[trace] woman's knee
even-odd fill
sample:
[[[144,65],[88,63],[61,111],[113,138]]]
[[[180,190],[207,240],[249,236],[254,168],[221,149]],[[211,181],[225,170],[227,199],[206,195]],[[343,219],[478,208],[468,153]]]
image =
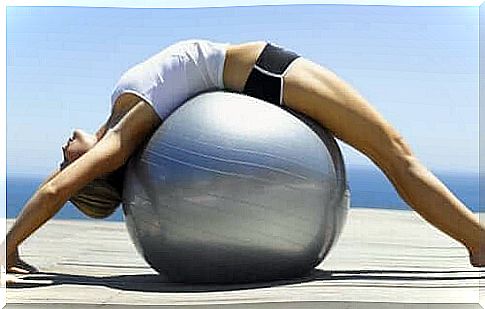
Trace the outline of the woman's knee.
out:
[[[386,137],[385,142],[382,142],[375,147],[376,148],[373,152],[368,154],[375,163],[388,174],[395,175],[399,175],[403,173],[407,173],[415,168],[420,163],[413,153],[410,147],[403,137],[397,133],[394,133]]]

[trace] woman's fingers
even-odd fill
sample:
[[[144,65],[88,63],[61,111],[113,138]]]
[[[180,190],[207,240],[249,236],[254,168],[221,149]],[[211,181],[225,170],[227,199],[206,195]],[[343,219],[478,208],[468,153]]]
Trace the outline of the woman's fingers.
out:
[[[8,268],[7,272],[10,273],[25,274],[29,274],[38,273],[39,271],[35,266],[31,265],[20,259],[18,259],[16,263],[12,267]]]
[[[7,276],[9,276],[9,274],[29,274],[29,271],[16,266],[14,266],[9,268],[8,269],[7,273],[8,272]]]

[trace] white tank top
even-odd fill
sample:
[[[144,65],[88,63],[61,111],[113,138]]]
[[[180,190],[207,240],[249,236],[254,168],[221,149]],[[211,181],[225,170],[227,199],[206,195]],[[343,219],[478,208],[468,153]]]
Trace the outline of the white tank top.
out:
[[[217,43],[204,40],[189,40],[179,42],[168,47],[146,60],[136,65],[125,72],[115,86],[111,98],[112,106],[122,93],[131,93],[137,95],[151,105],[162,121],[177,108],[190,98],[200,93],[213,90],[224,89],[223,74],[224,62],[228,43]]]

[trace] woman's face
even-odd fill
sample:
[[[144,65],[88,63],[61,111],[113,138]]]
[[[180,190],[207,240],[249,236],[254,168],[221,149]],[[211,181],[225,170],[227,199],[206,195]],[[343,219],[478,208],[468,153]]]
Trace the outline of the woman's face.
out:
[[[64,157],[64,161],[60,166],[64,166],[74,161],[89,150],[94,147],[97,142],[97,140],[95,136],[87,133],[79,129],[74,129],[72,136],[68,140],[66,144],[62,146],[63,155]]]

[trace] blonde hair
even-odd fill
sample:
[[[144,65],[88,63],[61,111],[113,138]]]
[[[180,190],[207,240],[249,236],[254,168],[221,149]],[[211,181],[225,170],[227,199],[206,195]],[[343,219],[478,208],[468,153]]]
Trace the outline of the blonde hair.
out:
[[[81,189],[68,200],[83,213],[89,217],[99,219],[105,218],[114,213],[122,201],[123,182],[125,166],[121,166],[118,170],[96,178]]]

